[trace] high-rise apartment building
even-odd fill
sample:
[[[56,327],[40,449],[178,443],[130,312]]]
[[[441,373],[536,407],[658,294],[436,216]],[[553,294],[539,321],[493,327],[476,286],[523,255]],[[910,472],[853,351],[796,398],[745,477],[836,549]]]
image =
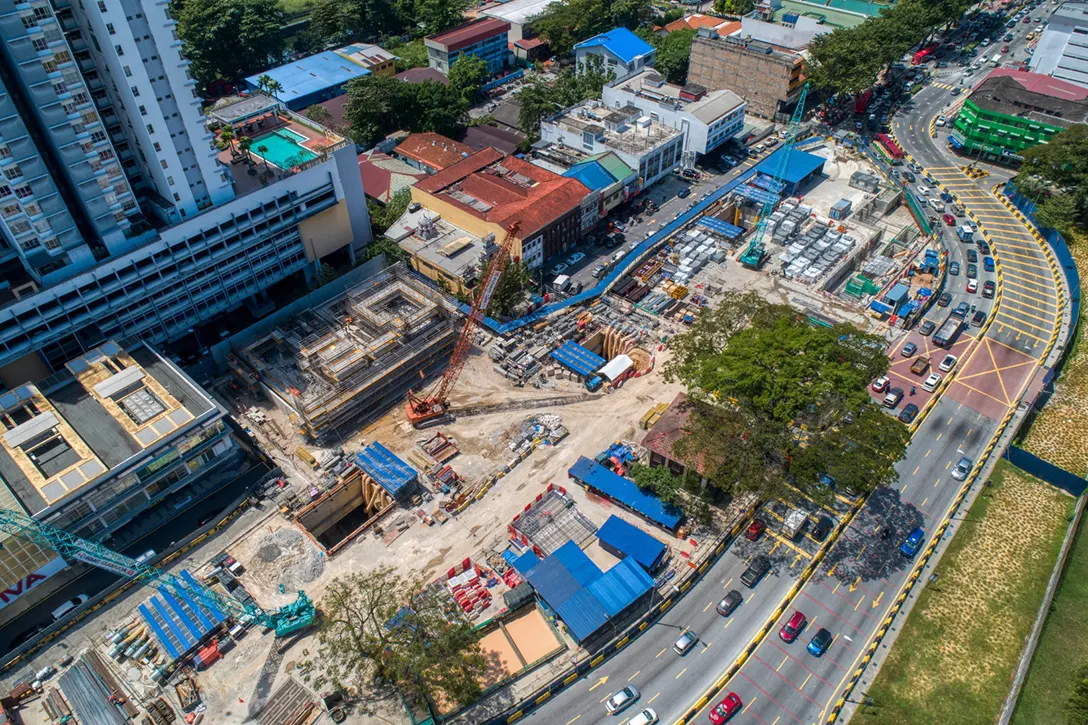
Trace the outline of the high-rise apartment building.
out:
[[[291,113],[275,100],[257,95],[205,115],[166,3],[150,0],[36,0],[28,3],[0,0],[0,174],[0,310],[0,385],[9,388],[60,369],[65,362],[113,338],[139,337],[159,343],[175,339],[210,319],[255,298],[290,274],[317,272],[322,258],[335,253],[348,262],[372,237],[353,144],[320,125]],[[253,140],[249,153],[216,149],[214,128],[226,127]]]

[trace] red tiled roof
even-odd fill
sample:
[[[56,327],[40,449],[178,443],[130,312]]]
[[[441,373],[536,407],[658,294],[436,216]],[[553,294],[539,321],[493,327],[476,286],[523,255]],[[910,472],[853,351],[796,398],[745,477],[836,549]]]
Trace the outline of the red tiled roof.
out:
[[[470,147],[434,132],[412,133],[396,147],[395,153],[422,163],[436,170],[442,170],[462,160],[474,150]]]
[[[665,412],[651,430],[647,433],[642,442],[643,446],[652,452],[672,461],[677,461],[686,466],[691,464],[679,458],[674,449],[675,445],[686,433],[684,428],[690,415],[690,406],[686,400],[686,394],[678,393]],[[696,469],[701,473],[703,468],[701,460],[696,462]]]
[[[1000,67],[990,72],[989,79],[1004,76],[1011,77],[1027,90],[1038,94],[1070,101],[1075,101],[1088,99],[1088,88],[1041,74]]]
[[[377,151],[370,151],[358,155],[358,163],[366,195],[382,203],[388,203],[393,193],[404,186],[409,186],[428,176],[426,173],[415,169],[400,160]]]
[[[447,51],[455,51],[499,34],[508,32],[511,26],[506,22],[493,17],[479,20],[472,21],[445,32],[430,36],[426,40],[444,46]]]
[[[513,44],[522,49],[530,50],[546,44],[541,38],[523,38],[513,42]]]
[[[701,14],[693,14],[669,23],[664,26],[655,26],[654,31],[664,30],[668,34],[679,30],[692,29],[697,30],[701,28],[718,28],[719,35],[723,37],[741,29],[742,25],[739,21],[729,21],[717,17]]]
[[[498,150],[489,147],[419,182],[417,189],[440,197],[444,201],[488,222],[507,227],[516,221],[521,223],[519,235],[524,238],[538,231],[580,207],[582,201],[589,193],[589,189],[576,179],[560,176],[516,157],[505,157]],[[451,190],[459,191],[492,206],[486,213],[449,195]],[[500,160],[502,168],[536,182],[527,186],[519,184],[502,177],[497,167]]]

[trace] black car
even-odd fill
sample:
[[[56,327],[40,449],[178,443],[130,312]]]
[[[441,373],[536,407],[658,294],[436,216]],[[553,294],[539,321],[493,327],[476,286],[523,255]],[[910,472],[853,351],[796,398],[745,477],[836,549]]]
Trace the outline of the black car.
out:
[[[968,264],[967,267],[966,275],[968,279],[976,279],[978,270],[976,264]]]
[[[972,319],[972,324],[976,327],[981,327],[984,323],[987,318],[987,314],[983,311],[979,310],[974,315]]]
[[[995,284],[993,280],[989,280],[984,283],[982,291],[982,296],[985,298],[993,298],[995,293]]]
[[[950,293],[946,292],[940,294],[937,300],[936,304],[941,307],[946,307],[950,304],[952,297]]]
[[[950,275],[955,276],[960,275],[960,264],[957,262],[952,262],[949,266],[948,271]]]
[[[979,239],[977,243],[980,254],[984,256],[990,255],[991,253],[989,245],[984,239]]]
[[[736,590],[731,590],[726,595],[716,606],[716,611],[722,616],[729,616],[743,601],[741,594]]]
[[[920,326],[919,331],[922,336],[927,336],[931,335],[934,331],[936,327],[935,323],[929,320],[924,320]]]
[[[834,525],[834,521],[828,516],[821,516],[811,531],[811,536],[817,541],[821,542],[825,539],[832,529]]]
[[[898,416],[900,421],[907,424],[912,423],[919,411],[919,406],[913,403],[910,403],[905,406]]]
[[[970,310],[970,305],[966,302],[962,302],[957,305],[950,314],[957,317],[965,319]]]
[[[916,177],[912,172],[907,170],[904,170],[900,172],[901,177],[905,180],[912,183],[916,181]]]
[[[681,199],[687,198],[691,193],[690,189],[685,188],[678,192],[677,197]]]
[[[977,263],[978,259],[978,253],[973,249],[968,249],[966,255],[968,263]]]
[[[754,588],[770,569],[770,561],[764,557],[757,557],[749,566],[741,576],[741,580],[744,585],[749,588]]]

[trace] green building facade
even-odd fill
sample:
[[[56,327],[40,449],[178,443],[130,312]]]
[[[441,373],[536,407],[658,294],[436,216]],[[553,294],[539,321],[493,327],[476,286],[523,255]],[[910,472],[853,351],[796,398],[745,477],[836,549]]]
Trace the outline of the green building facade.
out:
[[[984,160],[999,159],[1009,161],[1022,161],[1022,150],[1047,142],[1063,127],[1039,121],[1009,115],[996,111],[982,109],[969,97],[956,119],[953,133],[950,137],[951,144],[973,158],[977,156]]]

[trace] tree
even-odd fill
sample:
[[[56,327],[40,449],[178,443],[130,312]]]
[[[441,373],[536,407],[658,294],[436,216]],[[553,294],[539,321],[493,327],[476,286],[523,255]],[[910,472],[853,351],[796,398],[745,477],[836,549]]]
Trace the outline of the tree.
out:
[[[476,55],[461,55],[450,68],[447,76],[451,87],[455,88],[465,102],[470,105],[475,99],[480,89],[487,80],[489,75],[486,61]]]
[[[463,14],[468,5],[467,0],[415,0],[415,20],[423,24],[428,34],[436,33],[460,24],[465,21]]]
[[[243,136],[238,139],[238,147],[240,152],[245,156],[247,160],[251,160],[250,151],[252,143],[252,139],[248,136]]]
[[[1015,181],[1017,188],[1038,201],[1038,214],[1040,222],[1056,229],[1071,239],[1074,231],[1083,231],[1088,225],[1088,127],[1078,123],[1058,133],[1046,144],[1033,147],[1024,152],[1024,160]]]
[[[283,45],[282,35],[283,15],[277,0],[186,0],[178,16],[178,33],[183,43],[186,56],[191,62],[190,70],[196,79],[204,86],[216,79],[234,81],[259,68],[268,66],[271,59],[279,58]]]
[[[527,266],[522,261],[510,261],[502,271],[497,282],[488,310],[492,316],[500,318],[511,316],[525,300],[533,284],[532,276]],[[477,279],[482,283],[488,260],[482,258]],[[475,292],[479,293],[479,286]]]
[[[338,270],[328,263],[322,262],[319,269],[316,282],[319,287],[324,285],[340,277],[342,272]]]
[[[653,10],[649,0],[563,0],[548,6],[541,14],[531,20],[533,27],[540,36],[548,40],[552,50],[558,55],[569,52],[576,43],[621,25],[633,30],[653,19]]]
[[[866,388],[869,381],[888,370],[883,341],[844,324],[828,328],[814,326],[789,307],[770,304],[754,293],[728,293],[716,309],[704,311],[689,331],[672,339],[674,357],[663,367],[667,379],[678,379],[687,385],[692,411],[675,451],[681,460],[698,462],[704,476],[715,486],[728,492],[753,491],[766,496],[780,495],[787,483],[818,500],[828,500],[832,494],[817,482],[824,473],[859,493],[896,480],[894,463],[901,458],[910,435],[907,427],[874,408]]]
[[[328,125],[332,118],[330,112],[323,106],[319,104],[315,104],[306,109],[305,114],[307,117],[322,125]]]
[[[418,39],[404,44],[390,44],[387,49],[397,56],[396,69],[399,73],[412,68],[428,66],[428,57],[427,50],[422,39]]]
[[[1068,700],[1065,707],[1065,720],[1068,725],[1088,725],[1088,665],[1081,665],[1075,673],[1073,681],[1073,691]]]
[[[665,466],[659,466],[649,467],[637,463],[632,465],[628,472],[630,477],[638,487],[653,494],[666,504],[679,505],[683,499],[682,492],[686,490],[691,491],[698,483],[698,479],[693,476],[682,477],[675,475]]]
[[[399,106],[402,88],[410,85],[390,76],[374,74],[348,81],[346,88],[348,99],[345,106],[345,119],[350,125],[350,134],[357,143],[368,146],[382,139],[389,130],[396,128],[396,123],[400,116]]]
[[[267,155],[269,151],[268,147],[264,144],[260,144],[257,148],[258,153],[260,154],[264,163],[265,170],[268,171],[268,166]]]
[[[388,203],[383,206],[372,200],[368,199],[368,209],[373,227],[379,233],[383,233],[403,215],[411,200],[411,191],[409,187],[403,187],[393,194]]]
[[[663,26],[685,17],[687,12],[685,8],[681,7],[675,7],[668,10],[660,19],[659,24]]]
[[[752,0],[714,0],[714,10],[724,15],[739,17],[743,16],[751,12],[754,6]]]
[[[346,4],[340,0],[317,0],[311,11],[310,18],[310,29],[321,39],[323,44],[333,42],[344,37],[347,29]]]
[[[606,72],[598,56],[591,56],[588,63],[579,70],[568,68],[561,70],[553,82],[549,84],[539,77],[532,78],[519,94],[518,99],[521,105],[519,121],[522,130],[533,142],[540,137],[539,127],[541,119],[583,101],[600,98],[603,86],[614,78],[612,71]]]
[[[398,127],[407,129],[413,132],[435,132],[447,136],[455,136],[463,129],[468,117],[468,104],[454,87],[434,81],[425,81],[416,85],[397,81],[401,86],[402,113]]]
[[[376,239],[364,250],[362,262],[368,261],[383,253],[386,257],[386,261],[389,265],[399,261],[407,261],[411,256],[404,250],[393,240],[383,236]]]
[[[468,704],[480,695],[480,683],[488,665],[472,626],[454,607],[447,611],[439,597],[422,594],[424,581],[416,576],[407,577],[391,567],[383,566],[366,573],[354,573],[333,579],[320,604],[322,614],[315,656],[300,666],[303,677],[319,690],[333,686],[338,689],[359,688],[377,680],[390,683],[401,695],[414,702],[438,695],[458,704]]]
[[[676,30],[664,36],[646,29],[640,29],[638,34],[652,44],[657,51],[654,63],[654,69],[661,73],[669,82],[681,85],[686,83],[692,43],[697,31],[693,29]]]
[[[219,139],[224,148],[229,148],[233,157],[235,153],[234,146],[235,135],[232,126],[224,126],[219,133]]]

